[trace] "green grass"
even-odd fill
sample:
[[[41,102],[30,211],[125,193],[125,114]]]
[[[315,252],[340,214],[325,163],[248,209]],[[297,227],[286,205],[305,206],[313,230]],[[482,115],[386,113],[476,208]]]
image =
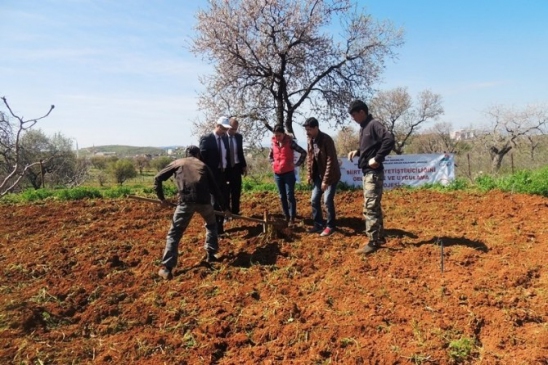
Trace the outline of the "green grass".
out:
[[[48,200],[67,201],[74,200],[107,198],[111,199],[120,198],[130,194],[155,197],[155,193],[153,189],[153,177],[149,174],[131,180],[123,186],[115,185],[99,187],[94,184],[72,188],[46,189],[29,189],[17,194],[8,194],[0,199],[0,203],[15,203],[32,202]],[[508,192],[538,195],[548,197],[548,167],[532,171],[519,171],[515,174],[496,177],[488,175],[481,175],[472,183],[465,179],[461,178],[456,179],[447,185],[437,184],[426,184],[415,188],[403,185],[400,189],[426,189],[440,191],[475,191],[479,190],[484,192],[495,189]],[[276,192],[277,188],[272,175],[257,177],[245,176],[242,183],[242,192]],[[172,181],[168,181],[163,185],[165,196],[168,198],[176,196],[178,190]],[[306,183],[298,183],[295,187],[295,191],[310,191],[313,187]],[[349,190],[361,190],[361,187],[354,187],[341,182],[338,186],[338,190],[342,191]]]
[[[530,171],[519,171],[514,174],[498,177],[486,175],[481,176],[476,179],[475,184],[481,191],[488,191],[494,189],[498,189],[502,191],[538,195],[548,197],[548,166],[541,169]]]

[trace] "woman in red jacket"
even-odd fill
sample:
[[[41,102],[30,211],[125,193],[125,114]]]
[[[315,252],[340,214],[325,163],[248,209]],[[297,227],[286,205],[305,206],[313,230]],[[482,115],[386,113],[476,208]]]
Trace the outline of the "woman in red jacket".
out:
[[[286,134],[283,125],[276,125],[273,130],[274,134],[271,143],[271,148],[269,156],[272,165],[279,194],[284,214],[289,224],[294,224],[297,213],[294,191],[296,180],[294,169],[299,166],[305,161],[307,153],[304,149],[300,147],[292,137]],[[301,154],[296,163],[294,161],[294,150]]]

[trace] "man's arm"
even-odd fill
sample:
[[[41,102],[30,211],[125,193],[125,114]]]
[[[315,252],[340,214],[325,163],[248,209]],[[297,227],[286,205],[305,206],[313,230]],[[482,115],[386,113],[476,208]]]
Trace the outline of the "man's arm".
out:
[[[167,180],[173,175],[175,171],[174,162],[172,162],[158,173],[155,177],[154,180],[154,190],[157,196],[160,201],[165,201],[165,197],[164,195],[162,182]]]
[[[238,154],[241,166],[246,169],[247,165],[244,152],[243,151],[243,136],[239,133],[235,135],[238,136]]]
[[[208,160],[209,162],[209,152],[207,140],[208,139],[208,135],[205,135],[200,138],[199,146],[200,150],[200,153],[202,157],[202,159],[206,164]]]
[[[326,183],[331,180],[332,169],[336,168],[339,169],[337,155],[335,145],[333,139],[329,136],[326,135],[324,139],[326,154],[326,169],[325,174],[322,181]]]
[[[305,160],[307,156],[307,152],[294,141],[296,140],[292,140],[291,143],[291,148],[296,151],[300,153],[299,159],[298,160],[295,165],[296,166],[298,167],[302,165]]]
[[[373,125],[378,136],[381,136],[381,145],[374,158],[377,163],[382,163],[387,155],[389,155],[395,145],[395,141],[394,136],[378,121]]]
[[[206,172],[208,184],[208,187],[210,192],[213,196],[216,203],[220,206],[223,211],[226,211],[226,205],[223,197],[219,187],[211,170],[207,165],[204,165]]]

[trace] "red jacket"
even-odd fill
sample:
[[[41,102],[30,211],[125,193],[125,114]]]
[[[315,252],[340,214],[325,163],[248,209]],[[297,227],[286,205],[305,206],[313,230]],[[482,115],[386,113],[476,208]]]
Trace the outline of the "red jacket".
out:
[[[283,174],[294,170],[294,153],[291,147],[292,141],[291,137],[285,134],[280,144],[273,135],[272,139],[272,149],[273,167],[274,173],[279,174]]]

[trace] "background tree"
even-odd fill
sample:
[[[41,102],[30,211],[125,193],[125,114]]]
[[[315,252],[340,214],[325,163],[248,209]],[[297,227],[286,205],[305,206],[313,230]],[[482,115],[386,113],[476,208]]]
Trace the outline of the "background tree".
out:
[[[441,153],[445,152],[455,154],[463,152],[469,149],[469,146],[463,141],[455,139],[451,137],[452,126],[451,123],[444,122],[434,124],[432,127],[425,130],[421,133],[415,135],[412,141],[408,146],[408,153]]]
[[[166,156],[161,156],[151,160],[150,164],[152,168],[153,168],[158,172],[164,168],[170,163],[172,162],[172,159]]]
[[[35,189],[48,186],[74,186],[82,183],[87,176],[88,170],[88,164],[83,161],[79,162],[74,151],[72,149],[72,139],[65,137],[60,133],[57,133],[51,137],[46,136],[40,129],[37,130],[29,130],[21,137],[21,161],[25,164],[29,164],[33,161],[40,161],[40,163],[29,168],[25,174],[25,180]]]
[[[144,155],[138,155],[140,156],[135,156],[133,159],[135,165],[138,170],[140,175],[143,175],[143,170],[148,167],[150,166],[150,161],[148,157]]]
[[[510,150],[521,142],[526,141],[528,137],[537,136],[546,134],[548,125],[548,109],[546,106],[534,105],[528,105],[521,109],[497,105],[488,109],[485,113],[491,121],[481,137],[483,145],[488,149],[491,159],[491,167],[493,172],[497,172],[500,169],[503,159]]]
[[[0,197],[14,190],[30,168],[40,164],[40,160],[28,161],[22,161],[21,140],[26,131],[30,130],[38,121],[48,116],[54,108],[53,104],[44,116],[38,118],[25,120],[14,113],[11,108],[6,98],[2,96],[2,100],[9,113],[0,112]],[[11,122],[10,116],[16,120],[15,124]]]
[[[111,164],[110,168],[111,176],[114,178],[115,182],[121,185],[126,181],[137,176],[137,172],[133,163],[130,159],[121,159]]]
[[[349,152],[358,148],[359,144],[359,132],[355,129],[349,126],[343,126],[339,131],[334,137],[334,141],[338,156],[346,156]]]
[[[93,156],[91,157],[90,158],[90,162],[94,168],[98,169],[99,170],[106,170],[111,162],[115,162],[119,159],[118,158],[114,156]]]
[[[210,0],[208,9],[197,12],[196,33],[191,50],[214,65],[214,74],[201,78],[206,90],[199,96],[199,105],[206,113],[206,122],[195,122],[195,131],[202,124],[210,125],[205,130],[211,129],[211,124],[220,114],[239,116],[241,129],[246,128],[247,143],[260,142],[272,124],[284,124],[288,133],[293,133],[293,121],[305,112],[334,125],[344,124],[348,119],[346,108],[351,99],[358,96],[363,97],[371,93],[371,85],[377,81],[384,67],[385,59],[394,56],[393,49],[403,43],[402,30],[397,30],[388,22],[378,22],[348,0]]]
[[[383,123],[390,132],[394,135],[396,142],[393,150],[399,155],[403,153],[406,145],[423,124],[431,120],[437,119],[444,111],[441,104],[442,100],[440,94],[435,94],[428,90],[423,91],[419,93],[415,105],[406,88],[401,87],[386,91],[381,91],[373,98],[369,104],[370,111],[372,115]]]

